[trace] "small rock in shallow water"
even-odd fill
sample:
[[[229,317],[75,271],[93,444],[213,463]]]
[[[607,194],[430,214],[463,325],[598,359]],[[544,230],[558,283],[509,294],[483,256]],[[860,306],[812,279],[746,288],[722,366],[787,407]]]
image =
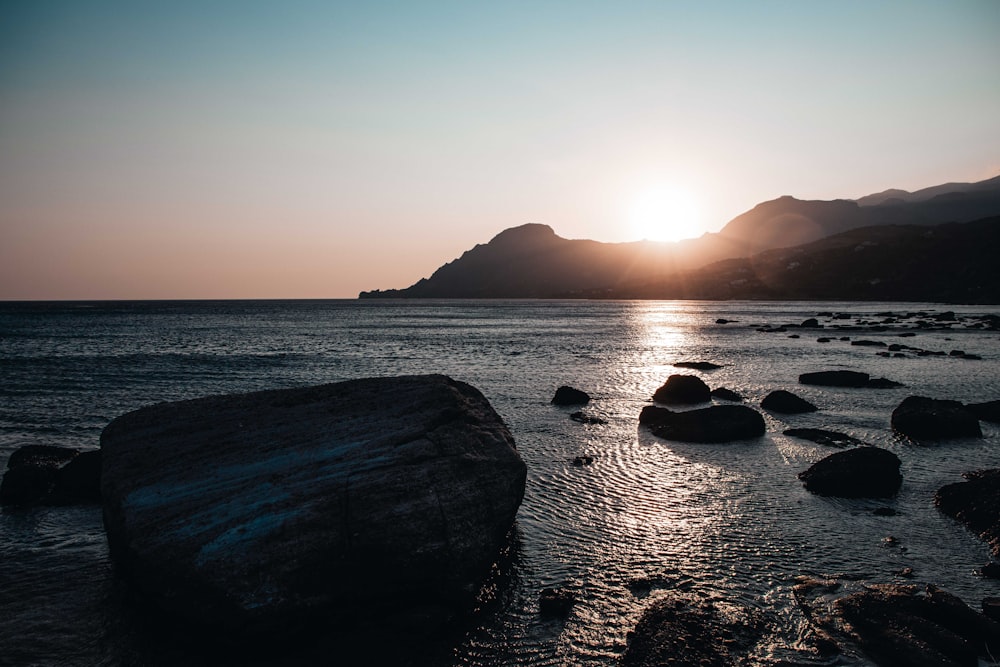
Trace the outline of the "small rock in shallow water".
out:
[[[607,421],[601,418],[588,415],[580,410],[569,415],[571,419],[580,423],[596,425],[603,425],[607,424]]]
[[[698,376],[674,374],[670,376],[664,384],[654,392],[653,399],[656,402],[670,404],[692,404],[710,401],[711,393],[709,388]]]
[[[669,440],[702,443],[719,443],[760,437],[766,432],[765,423],[760,413],[746,406],[734,405],[723,405],[687,411],[677,412],[653,406],[646,406],[640,415],[640,423],[649,425],[651,431],[655,436]]]
[[[546,588],[541,591],[539,598],[539,612],[544,616],[551,616],[564,617],[568,615],[576,601],[576,596],[573,592],[563,588]]]
[[[910,396],[905,399],[892,411],[891,424],[893,430],[916,440],[938,440],[968,437],[982,437],[982,432],[977,417],[958,401],[940,400],[917,396]]]
[[[592,464],[594,461],[594,457],[590,455],[581,455],[574,458],[572,462],[574,466],[584,466]]]
[[[775,390],[767,395],[761,402],[761,407],[769,411],[787,414],[797,414],[817,411],[819,409],[815,405],[785,390]]]
[[[900,471],[901,461],[894,453],[877,447],[865,446],[834,453],[820,460],[798,475],[806,489],[819,495],[851,498],[878,497],[893,497],[898,491],[903,480]]]
[[[584,391],[563,385],[559,387],[551,401],[552,404],[561,406],[576,405],[582,405],[590,402],[590,396]]]
[[[782,431],[784,435],[805,439],[822,445],[836,447],[843,447],[859,445],[867,444],[857,439],[842,433],[822,429],[810,428],[793,428]]]
[[[719,399],[734,402],[742,402],[743,398],[741,395],[736,392],[724,387],[719,387],[711,391],[711,397]]]

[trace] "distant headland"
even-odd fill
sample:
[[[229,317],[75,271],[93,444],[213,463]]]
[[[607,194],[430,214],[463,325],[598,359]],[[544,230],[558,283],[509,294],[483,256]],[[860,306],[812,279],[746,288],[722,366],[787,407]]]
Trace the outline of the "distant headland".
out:
[[[761,203],[729,222],[720,232],[674,243],[639,242],[611,243],[560,238],[548,225],[527,224],[502,231],[487,244],[479,244],[406,289],[363,291],[358,298],[599,298],[622,299],[822,299],[932,301],[963,303],[1000,303],[1000,272],[996,268],[996,248],[1000,248],[1000,177],[974,183],[950,183],[913,192],[893,189],[852,200],[804,201],[788,196]]]

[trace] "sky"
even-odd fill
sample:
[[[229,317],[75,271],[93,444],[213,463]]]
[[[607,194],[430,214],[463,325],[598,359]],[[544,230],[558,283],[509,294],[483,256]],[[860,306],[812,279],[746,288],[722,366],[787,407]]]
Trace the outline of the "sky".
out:
[[[0,8],[0,299],[353,298],[362,290],[406,287],[504,229],[531,222],[549,224],[560,236],[612,242],[694,236],[713,231],[758,203],[784,195],[807,199],[854,198],[893,187],[913,190],[952,181],[979,181],[1000,173],[1000,1],[983,1],[591,2],[258,2],[254,0],[147,3],[109,1],[13,0]]]

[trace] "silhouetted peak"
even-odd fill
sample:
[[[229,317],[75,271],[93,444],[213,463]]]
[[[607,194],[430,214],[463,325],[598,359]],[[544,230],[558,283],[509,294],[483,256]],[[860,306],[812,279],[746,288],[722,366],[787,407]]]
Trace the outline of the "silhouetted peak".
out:
[[[499,233],[487,245],[492,248],[503,248],[507,249],[524,248],[524,249],[549,245],[555,242],[563,240],[555,234],[554,230],[550,226],[543,224],[530,223],[507,229]]]

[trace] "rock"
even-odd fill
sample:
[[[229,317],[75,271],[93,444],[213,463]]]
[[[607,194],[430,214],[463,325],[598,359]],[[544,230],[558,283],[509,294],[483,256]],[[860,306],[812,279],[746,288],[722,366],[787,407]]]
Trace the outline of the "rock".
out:
[[[984,615],[989,618],[995,621],[1000,621],[1000,598],[996,597],[988,597],[983,599],[981,604]]]
[[[718,399],[735,402],[742,402],[743,398],[741,395],[736,392],[726,388],[722,387],[711,390],[711,396]]]
[[[731,320],[723,318],[719,318],[714,322],[717,324],[726,324],[736,322],[735,320]]]
[[[708,402],[711,397],[710,389],[699,377],[690,375],[670,375],[664,385],[657,389],[653,396],[655,402],[670,404],[690,404]]]
[[[56,505],[95,503],[101,503],[100,479],[101,467],[101,450],[95,450],[82,453],[75,457],[64,466],[56,471],[53,488],[47,502]]]
[[[590,400],[590,396],[584,391],[567,386],[560,386],[557,390],[551,401],[552,404],[561,406],[580,405],[587,404]]]
[[[1000,400],[996,400],[981,403],[967,404],[963,407],[982,421],[986,421],[994,423],[1000,423]]]
[[[967,481],[949,484],[942,487],[935,493],[934,502],[943,513],[959,521],[987,542],[990,546],[994,557],[1000,557],[1000,469],[989,469],[964,473]]]
[[[760,413],[748,407],[736,405],[725,405],[680,412],[676,412],[653,406],[647,406],[640,415],[640,423],[648,424],[655,436],[669,440],[702,443],[719,443],[754,438],[763,435],[765,431],[765,423]]]
[[[818,411],[817,407],[809,402],[785,390],[775,390],[768,394],[761,403],[761,407],[770,411],[788,414],[797,414]]]
[[[116,418],[103,431],[101,485],[108,542],[116,568],[150,603],[212,629],[247,637],[283,637],[311,621],[332,625],[432,606],[460,613],[470,604],[504,544],[524,492],[526,468],[503,421],[476,388],[440,375],[366,379],[319,386],[212,397],[150,406]]]
[[[800,338],[800,335],[798,334],[791,334],[787,337],[791,339],[796,339]]]
[[[722,368],[722,365],[716,364],[712,362],[700,361],[691,362],[689,361],[683,361],[672,364],[676,367],[683,368],[706,371]]]
[[[649,606],[642,615],[633,632],[629,633],[628,647],[621,660],[622,667],[659,667],[664,665],[720,667],[746,664],[750,653],[764,635],[767,626],[758,611],[729,603],[711,601],[675,593],[670,593]]]
[[[832,370],[830,371],[823,371],[800,374],[798,380],[800,384],[812,385],[842,387],[867,387],[870,377],[868,373],[846,370]]]
[[[897,512],[894,508],[888,507],[880,507],[873,510],[872,513],[873,515],[883,517],[887,517],[896,516]]]
[[[580,455],[582,456],[577,456],[573,459],[572,464],[576,466],[580,467],[592,464],[595,460],[593,456],[589,455]]]
[[[802,328],[823,328],[816,318],[808,318],[802,322],[799,326]]]
[[[8,468],[0,485],[0,504],[6,505],[25,506],[39,504],[62,505],[81,503],[99,503],[101,499],[99,489],[100,455],[98,451],[79,453],[78,449],[44,445],[29,445],[17,449],[8,459]]]
[[[900,470],[901,461],[894,453],[869,445],[834,453],[820,460],[798,475],[807,490],[818,495],[851,498],[873,498],[892,497],[899,491],[902,481]]]
[[[827,337],[821,337],[817,338],[817,343],[827,343],[831,342],[831,338]]]
[[[851,346],[858,346],[881,347],[885,347],[888,345],[882,341],[862,340],[851,341]]]
[[[905,385],[885,378],[871,378],[867,384],[867,388],[884,389],[901,387]]]
[[[1000,563],[992,561],[980,567],[979,571],[982,577],[993,579],[1000,579]]]
[[[562,588],[546,588],[541,591],[539,598],[539,611],[541,615],[546,616],[567,617],[576,601],[576,595],[572,591]]]
[[[23,463],[6,471],[0,484],[0,505],[25,506],[42,503],[48,496],[54,484],[56,467],[34,463]]]
[[[894,430],[915,440],[936,440],[967,437],[983,437],[977,417],[957,401],[939,400],[916,396],[909,396],[896,407],[891,416],[891,425]]]
[[[797,603],[818,635],[837,646],[855,645],[878,665],[905,665],[909,667],[953,667],[978,665],[978,656],[986,657],[1000,651],[1000,624],[973,610],[956,597],[932,585],[920,586],[912,584],[864,584],[838,580],[818,580],[802,578],[793,590]]]
[[[580,423],[595,425],[603,425],[607,424],[607,421],[601,418],[588,415],[581,411],[578,411],[571,414],[569,418]]]
[[[845,447],[850,446],[865,445],[865,443],[850,436],[838,432],[821,429],[811,428],[793,428],[782,431],[784,435],[805,439],[822,445],[836,447]]]
[[[960,357],[965,356],[965,352],[964,351],[955,349],[949,352],[949,356],[956,357]]]

